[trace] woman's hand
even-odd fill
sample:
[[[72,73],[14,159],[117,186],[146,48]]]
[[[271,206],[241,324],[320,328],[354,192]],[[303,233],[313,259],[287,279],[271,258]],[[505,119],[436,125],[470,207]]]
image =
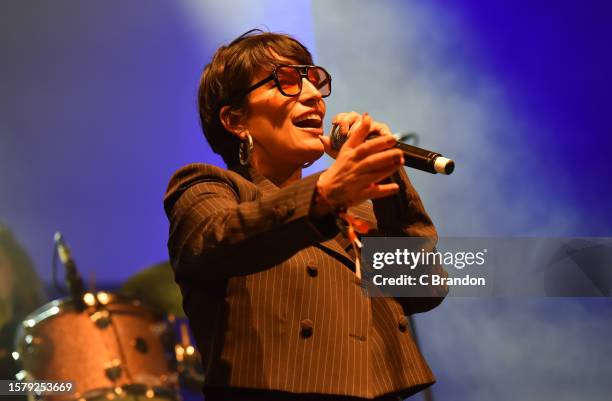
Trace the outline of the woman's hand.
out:
[[[317,184],[317,189],[324,204],[332,208],[346,207],[358,204],[368,199],[382,198],[396,193],[400,188],[396,183],[382,184],[376,184],[391,175],[403,166],[403,152],[398,149],[392,148],[397,142],[386,125],[372,121],[371,117],[367,114],[359,115],[353,112],[339,115],[333,120],[340,125],[340,130],[348,133],[349,137],[336,156],[336,160],[331,167],[320,175]],[[364,142],[367,136],[373,132],[380,132],[380,137]],[[320,213],[324,212],[324,208],[317,208]]]
[[[332,121],[333,126],[338,124],[340,135],[348,135],[350,131],[350,127],[357,121],[362,118],[362,115],[354,111],[346,113],[340,113],[336,115]],[[380,135],[392,135],[390,128],[385,124],[371,119],[370,128],[370,133],[377,133]],[[331,140],[329,136],[321,136],[319,138],[323,144],[325,153],[334,159],[336,159],[339,151],[332,148],[331,144]]]

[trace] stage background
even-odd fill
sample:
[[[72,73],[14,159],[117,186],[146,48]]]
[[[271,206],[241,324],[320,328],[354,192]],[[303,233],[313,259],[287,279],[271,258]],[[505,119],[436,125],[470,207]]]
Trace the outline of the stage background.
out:
[[[333,93],[328,102],[327,125],[338,111],[367,111],[397,131],[418,131],[421,146],[439,151],[457,161],[456,173],[448,177],[408,171],[442,236],[612,236],[611,179],[608,157],[612,131],[610,105],[612,58],[609,50],[611,2],[534,0],[530,2],[440,1],[174,1],[62,2],[5,1],[0,6],[0,220],[11,228],[33,257],[40,275],[49,282],[53,231],[63,231],[85,280],[115,288],[140,269],[166,259],[167,222],[162,207],[162,196],[172,171],[189,162],[223,163],[206,145],[197,120],[196,93],[199,75],[216,48],[254,26],[289,33],[304,42],[333,76]],[[593,299],[447,299],[439,309],[416,318],[423,349],[440,382],[433,387],[436,400],[605,400],[611,392],[612,308],[609,300]],[[317,171],[329,165],[326,157],[308,170]]]

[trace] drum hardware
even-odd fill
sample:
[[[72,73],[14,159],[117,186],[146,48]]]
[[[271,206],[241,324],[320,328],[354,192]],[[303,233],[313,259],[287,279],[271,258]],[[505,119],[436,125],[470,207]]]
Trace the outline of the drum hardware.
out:
[[[177,361],[177,368],[183,385],[193,391],[199,391],[204,382],[204,376],[202,371],[201,358],[200,354],[193,345],[189,334],[189,330],[186,322],[180,322],[179,326],[181,342],[175,345],[175,357]],[[169,321],[175,321],[173,316]]]
[[[39,337],[35,337],[29,334],[24,337],[24,346],[21,352],[25,357],[30,358],[39,358],[44,357],[44,342],[43,338]],[[14,353],[19,356],[18,352]]]
[[[182,362],[186,361],[195,356],[195,348],[191,345],[186,346],[186,347],[178,343],[175,347],[175,351],[176,357],[178,362]]]
[[[173,269],[169,262],[161,262],[147,268],[133,276],[122,286],[121,293],[143,300],[168,314],[168,320],[171,331],[160,326],[158,333],[163,342],[168,345],[173,352],[170,359],[174,364],[172,369],[177,372],[182,390],[187,390],[194,393],[199,393],[204,383],[204,374],[200,354],[193,344],[187,327],[186,316],[182,307],[182,296],[179,286],[175,283]]]
[[[100,305],[107,305],[110,300],[110,295],[107,293],[103,291],[100,291],[96,293],[96,298]]]
[[[110,361],[105,364],[104,370],[107,377],[112,381],[117,381],[121,375],[121,362],[117,359],[113,359],[115,360]]]
[[[143,305],[140,301],[104,292],[83,294],[84,310],[78,311],[69,298],[53,301],[29,315],[21,326],[17,338],[17,348],[15,352],[24,369],[21,376],[27,380],[67,380],[75,383],[75,393],[69,394],[45,395],[45,401],[104,401],[111,398],[128,401],[153,398],[154,401],[178,400],[178,375],[173,346],[176,342],[168,324],[161,314]]]
[[[179,326],[181,342],[175,345],[175,355],[176,359],[179,364],[179,370],[187,362],[192,358],[195,353],[195,349],[192,345],[188,330],[187,323],[181,322]]]
[[[110,313],[106,310],[100,310],[90,315],[90,319],[94,322],[97,327],[101,329],[104,329],[110,325]]]
[[[181,399],[178,392],[179,376],[175,352],[176,336],[174,332],[176,326],[170,325],[162,313],[143,304],[140,300],[149,299],[144,296],[132,298],[103,291],[86,291],[69,249],[59,232],[55,234],[56,252],[65,268],[68,297],[51,301],[26,317],[18,329],[16,340],[16,348],[12,355],[21,365],[22,370],[16,375],[18,380],[31,381],[40,380],[69,381],[74,383],[74,392],[70,394],[49,394],[42,396],[45,401],[102,401],[115,399],[126,401],[172,401]],[[178,304],[177,311],[182,311],[178,287],[174,284],[171,270],[164,270],[174,286],[170,291],[162,291],[163,296],[172,293],[172,305]],[[194,356],[198,352],[189,343],[184,349],[184,355]],[[145,294],[158,294],[146,283],[143,288]],[[53,283],[61,290],[55,279],[56,256],[53,266]],[[28,397],[30,401],[41,398],[33,395]]]
[[[141,337],[135,337],[137,338],[133,341],[133,345],[135,349],[139,352],[144,354],[148,352],[148,347],[146,341]]]
[[[80,312],[86,307],[83,301],[84,287],[83,281],[79,273],[72,255],[71,251],[60,232],[56,232],[54,235],[54,240],[57,253],[62,264],[64,265],[65,271],[66,284],[67,284],[73,305],[76,311]],[[58,259],[54,258],[54,262]]]
[[[85,396],[77,393],[73,394],[71,400],[78,401],[111,401],[115,400],[120,401],[180,401],[180,396],[174,391],[169,391],[168,389],[159,387],[150,387],[142,385],[126,385],[120,386],[110,389],[97,390],[90,392]]]
[[[84,303],[88,306],[95,306],[97,301],[96,298],[93,293],[89,292],[88,292],[83,295],[83,297]]]
[[[29,377],[26,371],[24,370],[20,370],[15,374],[15,378],[20,381],[25,381],[29,379]]]
[[[44,320],[60,313],[60,309],[59,306],[60,302],[56,300],[57,301],[52,301],[48,304],[46,304],[50,306],[46,309],[45,309],[38,314],[33,316],[30,318],[23,321],[22,324],[23,328],[27,330],[28,329],[34,327],[38,323]]]

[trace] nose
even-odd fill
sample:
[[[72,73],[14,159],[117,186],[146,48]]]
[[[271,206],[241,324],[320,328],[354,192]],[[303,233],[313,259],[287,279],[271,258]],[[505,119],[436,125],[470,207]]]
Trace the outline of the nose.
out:
[[[307,79],[304,76],[302,79],[302,89],[300,95],[300,101],[304,103],[318,102],[323,99],[321,94],[319,90]]]

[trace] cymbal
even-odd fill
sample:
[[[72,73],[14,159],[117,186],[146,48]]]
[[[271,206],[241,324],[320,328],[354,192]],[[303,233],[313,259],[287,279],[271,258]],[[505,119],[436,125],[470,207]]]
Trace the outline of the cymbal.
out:
[[[178,317],[186,317],[182,307],[182,297],[179,286],[175,283],[173,270],[169,262],[165,261],[149,267],[142,270],[128,279],[121,288],[119,292],[121,294],[139,299],[145,303],[167,314],[173,314]]]

